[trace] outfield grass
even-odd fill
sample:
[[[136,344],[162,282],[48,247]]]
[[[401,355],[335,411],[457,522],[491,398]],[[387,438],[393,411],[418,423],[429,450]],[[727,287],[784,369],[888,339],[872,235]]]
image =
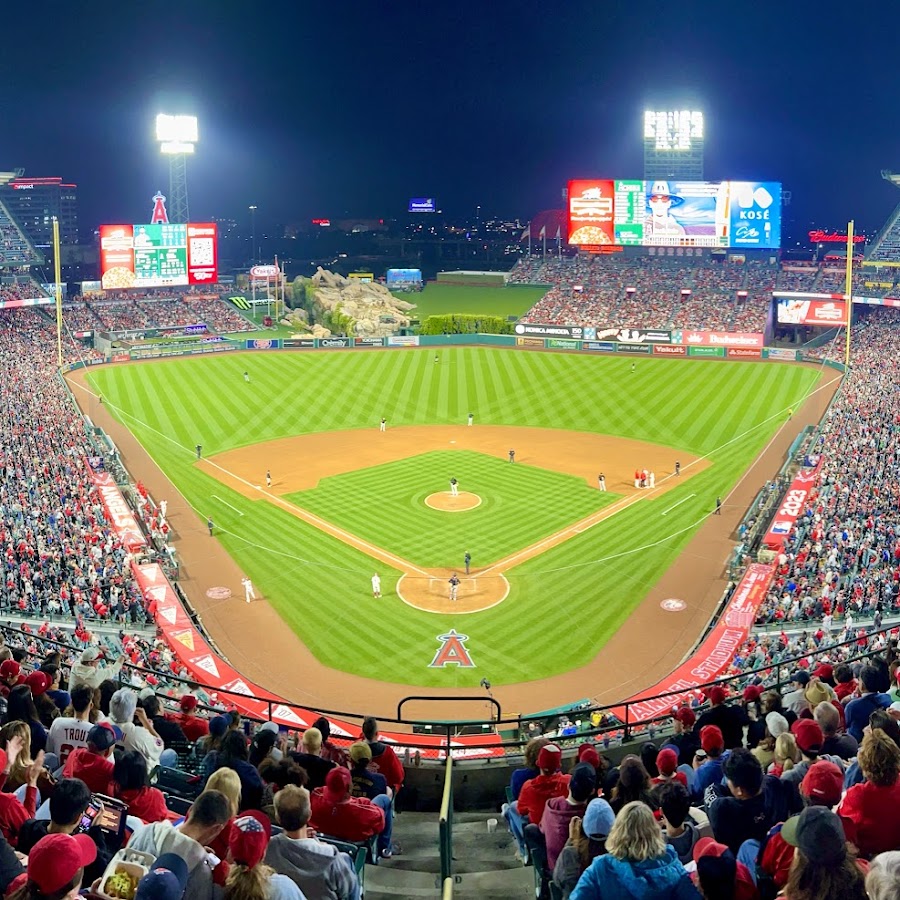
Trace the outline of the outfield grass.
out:
[[[289,495],[288,500],[421,567],[451,567],[461,565],[465,551],[471,551],[475,567],[488,565],[595,512],[620,496],[590,488],[584,479],[522,464],[510,465],[507,461],[471,451],[432,451],[419,456],[323,479],[316,488]],[[481,499],[481,505],[462,514],[431,509],[423,503],[430,493],[448,490],[449,477],[457,477],[462,491],[474,491]]]
[[[409,313],[414,318],[423,319],[432,315],[456,314],[493,315],[504,317],[522,315],[546,293],[546,289],[529,287],[488,287],[442,284],[430,281],[421,293],[399,293],[395,295],[400,299],[416,304],[417,308]]]
[[[87,376],[111,410],[127,424],[201,515],[213,514],[224,546],[317,656],[326,664],[365,676],[432,686],[477,685],[485,671],[499,684],[539,678],[578,667],[591,659],[676,557],[711,510],[715,495],[725,496],[788,415],[816,384],[820,375],[810,368],[779,364],[641,359],[632,374],[632,359],[465,347],[441,349],[441,365],[435,367],[431,351],[228,354],[91,370]],[[474,615],[441,616],[409,608],[392,593],[397,574],[379,565],[386,597],[363,629],[334,628],[335,621],[354,619],[368,597],[372,560],[275,506],[245,498],[196,468],[193,447],[200,442],[206,455],[302,432],[374,427],[383,413],[393,425],[459,423],[471,409],[479,423],[557,428],[604,433],[673,446],[709,458],[713,464],[661,498],[638,503],[575,538],[507,572],[513,590],[504,604]],[[438,635],[452,626],[468,635],[476,670],[429,670]],[[544,497],[536,494],[530,512],[538,518],[544,513]],[[244,369],[252,373],[252,386],[243,384]],[[566,614],[547,614],[548,602]],[[679,503],[664,520],[658,513]],[[354,528],[370,527],[357,515]]]

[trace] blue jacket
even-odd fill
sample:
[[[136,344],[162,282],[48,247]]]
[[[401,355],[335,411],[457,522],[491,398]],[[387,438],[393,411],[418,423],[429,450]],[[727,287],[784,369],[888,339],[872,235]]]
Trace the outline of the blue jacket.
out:
[[[863,738],[863,730],[868,723],[870,714],[879,709],[887,709],[892,702],[889,694],[867,693],[846,705],[845,714],[846,731],[860,742]]]
[[[664,856],[636,863],[620,860],[607,854],[597,857],[583,873],[571,895],[569,900],[699,900],[700,895],[680,861],[674,848],[668,845]]]
[[[719,757],[714,759],[710,758],[694,771],[693,788],[693,793],[694,799],[703,802],[706,789],[711,785],[717,785],[722,781],[723,775],[724,757]]]

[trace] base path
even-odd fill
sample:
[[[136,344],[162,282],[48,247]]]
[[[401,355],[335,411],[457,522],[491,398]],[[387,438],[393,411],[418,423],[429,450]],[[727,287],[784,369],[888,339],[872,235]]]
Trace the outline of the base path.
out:
[[[323,665],[267,602],[244,603],[241,582],[243,571],[217,540],[209,538],[204,524],[126,426],[117,421],[87,386],[84,370],[66,376],[81,410],[112,437],[131,476],[142,481],[155,498],[166,498],[181,563],[180,584],[223,654],[246,677],[300,705],[393,717],[400,699],[417,694],[471,696],[471,702],[444,702],[437,707],[419,704],[409,714],[461,719],[483,714],[483,688],[422,689],[415,685],[367,679]],[[538,680],[492,687],[505,715],[521,711],[547,709],[588,697],[613,703],[658,681],[677,666],[697,640],[714,612],[725,586],[723,564],[733,548],[735,529],[758,490],[776,473],[794,439],[805,426],[818,424],[841,380],[826,369],[821,388],[795,410],[726,499],[721,516],[711,516],[639,606],[589,663],[576,670]],[[229,600],[215,600],[205,596],[209,586],[227,586],[233,591]],[[666,612],[659,605],[666,598],[680,598],[687,606],[681,613]],[[673,451],[658,447],[661,456],[656,473],[664,472]],[[589,483],[596,484],[597,470],[585,467],[583,474]],[[604,469],[610,489],[624,494],[624,487],[610,483],[611,472]],[[488,426],[456,428],[456,432],[477,431]],[[255,483],[264,483],[264,471],[255,471]],[[273,488],[277,488],[283,473],[274,473]],[[347,471],[367,464],[361,459]],[[527,457],[524,444],[516,451]],[[399,429],[388,428],[387,437]],[[504,455],[510,447],[497,448]]]

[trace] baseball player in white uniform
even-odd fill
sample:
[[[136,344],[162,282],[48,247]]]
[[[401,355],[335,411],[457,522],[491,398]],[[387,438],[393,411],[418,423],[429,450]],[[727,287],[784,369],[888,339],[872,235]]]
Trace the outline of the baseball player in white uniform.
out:
[[[452,497],[457,497],[459,493],[458,488],[458,480],[454,477],[450,479],[450,492]]]
[[[379,574],[375,572],[371,579],[373,598],[381,598],[381,582]]]
[[[245,591],[245,601],[249,603],[256,598],[251,581],[247,576],[242,579],[242,584]]]
[[[161,500],[159,505],[162,518],[165,519],[167,512],[167,500]]]
[[[380,421],[380,432],[385,432],[386,430],[386,418],[382,417]]]
[[[449,599],[456,602],[460,580],[456,572],[454,572],[449,580]]]

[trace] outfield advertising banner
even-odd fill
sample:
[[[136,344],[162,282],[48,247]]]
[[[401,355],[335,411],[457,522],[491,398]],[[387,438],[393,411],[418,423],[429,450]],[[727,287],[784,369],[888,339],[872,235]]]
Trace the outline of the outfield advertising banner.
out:
[[[419,336],[415,335],[402,335],[400,336],[390,336],[387,338],[388,346],[403,347],[420,346]]]
[[[726,350],[726,358],[743,359],[751,358],[756,359],[761,359],[761,350],[751,348],[729,347]]]
[[[532,347],[545,348],[545,342],[543,338],[523,337],[516,337],[516,346],[523,347]]]
[[[293,338],[291,339],[283,339],[282,344],[283,348],[300,349],[311,349],[315,347],[315,339],[311,338],[307,338],[299,339]]]
[[[688,346],[688,355],[692,357],[725,357],[725,347]]]
[[[818,300],[779,298],[777,302],[777,321],[781,324],[796,324],[832,327],[845,324],[847,317],[846,302],[842,300]]]
[[[781,184],[773,182],[650,180],[579,179],[568,182],[568,244],[581,247],[624,246],[778,249],[781,241]]]
[[[773,360],[795,361],[799,360],[798,351],[794,350],[777,348],[768,348],[763,351],[763,357]]]
[[[600,340],[611,340],[623,343],[658,343],[667,344],[672,342],[672,333],[668,331],[653,329],[632,328],[628,327],[622,328],[609,327],[607,328],[585,329],[586,336],[588,331],[593,331],[593,337]]]
[[[772,550],[779,551],[783,549],[786,539],[797,519],[801,514],[807,501],[814,493],[818,481],[821,464],[821,458],[813,468],[804,470],[797,474],[788,490],[763,539],[764,545]]]
[[[365,348],[368,347],[384,347],[384,339],[379,337],[361,338],[353,338],[353,346]]]
[[[352,338],[326,338],[322,339],[317,339],[316,345],[318,348],[335,349],[348,348],[352,346]]]
[[[618,344],[614,342],[606,341],[582,341],[582,350],[609,352],[617,352]]]
[[[673,343],[681,343],[691,346],[740,347],[756,348],[761,349],[764,345],[764,335],[760,333],[746,333],[714,332],[686,330],[672,332]]]
[[[755,621],[757,610],[765,599],[775,571],[775,566],[753,563],[747,569],[732,595],[724,613],[707,637],[691,657],[661,681],[629,699],[629,722],[633,724],[671,713],[676,706],[691,699],[691,693],[699,686],[724,675],[738,648],[746,639]],[[656,700],[639,701],[669,692],[669,695]],[[624,721],[625,709],[615,710],[617,716]]]
[[[593,334],[585,334],[585,329],[579,326],[565,326],[545,324],[519,323],[514,326],[515,334],[520,335],[542,337],[557,337],[579,339],[583,337],[593,338]],[[589,333],[592,329],[586,329]]]
[[[641,344],[619,342],[617,345],[618,351],[628,353],[634,353],[651,354],[653,351],[653,346]]]
[[[677,345],[653,345],[653,355],[676,356],[683,357],[687,355],[687,349],[685,346]]]
[[[281,339],[247,339],[245,342],[246,349],[251,350],[264,350],[279,349],[281,346]]]
[[[581,342],[577,340],[562,339],[556,338],[549,338],[546,342],[546,347],[553,349],[577,350],[581,347]]]

